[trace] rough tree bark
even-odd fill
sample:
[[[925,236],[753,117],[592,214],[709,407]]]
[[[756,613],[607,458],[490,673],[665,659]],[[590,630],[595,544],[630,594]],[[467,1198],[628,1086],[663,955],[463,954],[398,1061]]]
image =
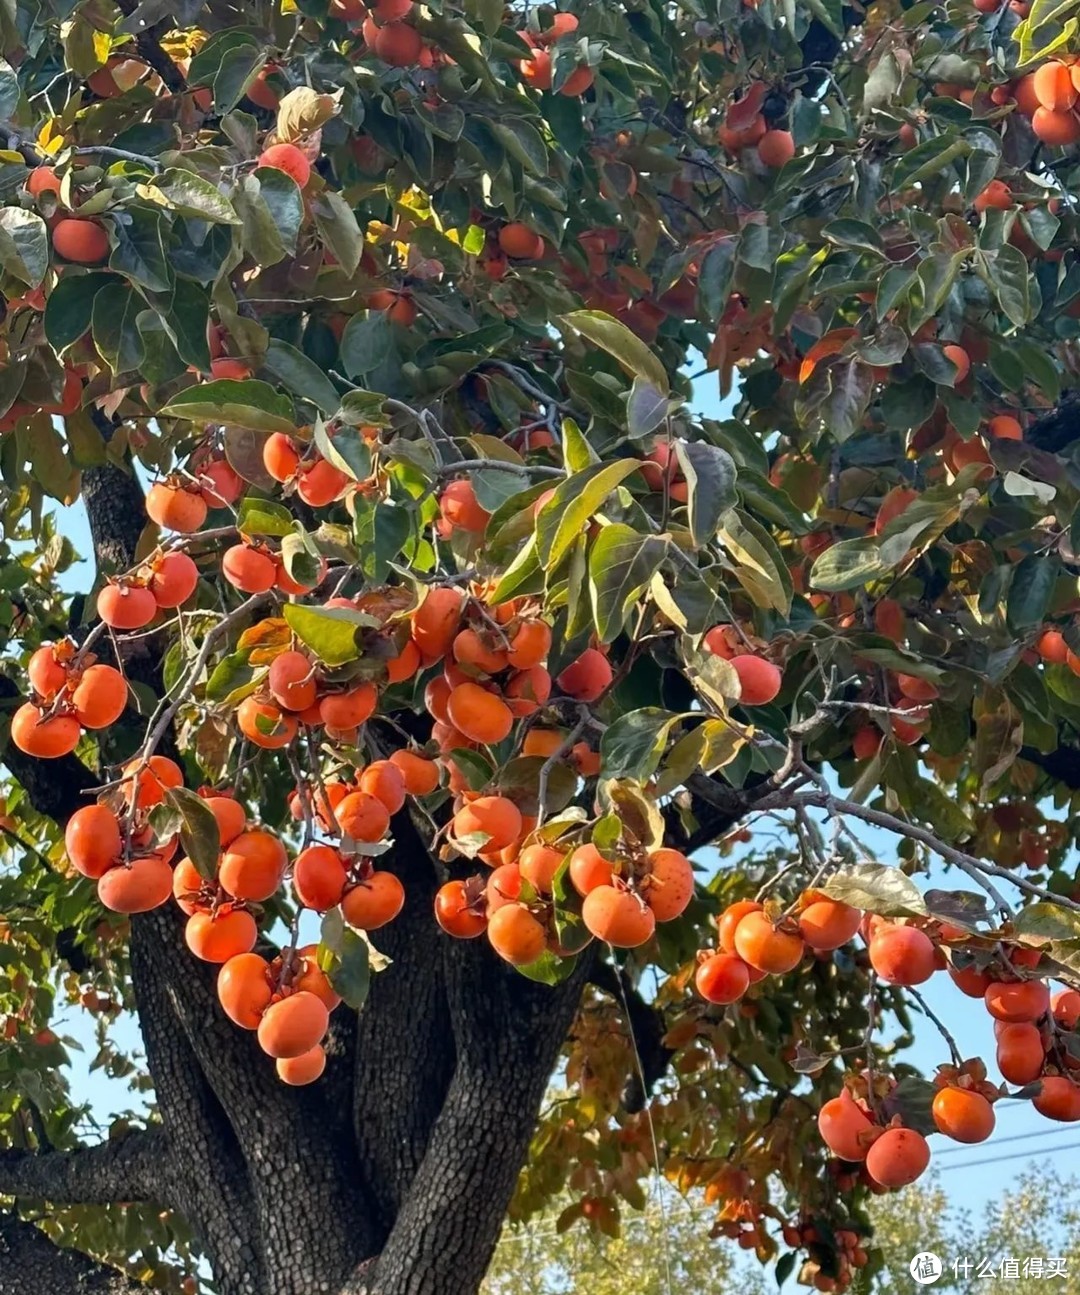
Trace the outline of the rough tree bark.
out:
[[[557,989],[532,983],[502,964],[483,941],[457,942],[442,936],[431,916],[438,871],[415,824],[403,813],[394,821],[395,849],[382,860],[406,883],[407,907],[379,938],[393,964],[376,977],[362,1013],[335,1012],[326,1076],[315,1089],[290,1089],[278,1083],[252,1036],[234,1028],[218,1009],[213,970],[192,960],[183,945],[180,917],[170,908],[135,917],[131,927],[132,980],[160,1124],[112,1144],[70,1153],[0,1156],[0,1192],[27,1204],[148,1200],[183,1214],[211,1263],[223,1295],[475,1295],[494,1248],[545,1090],[594,960],[583,956],[573,976]],[[9,1214],[0,1225],[0,1294],[125,1295],[142,1288],[84,1256],[57,1249],[41,1230]],[[143,515],[141,491],[131,475],[111,465],[87,473],[84,485],[99,568],[112,571],[131,565]],[[7,760],[37,807],[63,823],[98,778],[72,756],[43,766],[13,751]],[[713,835],[747,807],[737,795],[730,806],[710,806],[704,832]],[[0,678],[0,699],[18,695],[14,682]],[[149,673],[153,664],[143,655],[128,668]],[[666,1059],[661,1051],[654,1058],[653,1080]]]

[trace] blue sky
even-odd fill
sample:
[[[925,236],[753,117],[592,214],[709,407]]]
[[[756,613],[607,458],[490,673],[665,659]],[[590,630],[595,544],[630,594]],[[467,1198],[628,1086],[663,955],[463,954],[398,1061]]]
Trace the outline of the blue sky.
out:
[[[1075,1129],[1049,1124],[1027,1102],[1002,1102],[997,1105],[997,1130],[989,1143],[964,1149],[939,1137],[933,1137],[934,1167],[942,1173],[942,1185],[957,1204],[976,1213],[1018,1182],[1033,1161],[1048,1163],[1067,1173],[1068,1162],[1061,1153],[1077,1141]],[[59,1031],[82,1041],[86,1050],[73,1056],[72,1074],[73,1092],[90,1103],[98,1121],[106,1126],[113,1115],[129,1109],[133,1102],[126,1084],[86,1068],[96,1050],[91,1019],[77,1007],[67,1011]],[[991,1020],[979,1004],[963,996],[945,974],[938,974],[923,988],[929,1005],[949,1026],[963,1056],[994,1057],[994,1043]],[[949,1057],[946,1046],[931,1021],[921,1021],[915,1046],[903,1056],[929,1074]],[[82,502],[58,512],[60,528],[82,555],[90,553],[89,532]],[[729,416],[733,402],[719,402],[714,375],[708,375],[695,385],[696,405],[702,414],[712,417]],[[894,861],[896,843],[886,832],[861,826],[859,835],[882,862]],[[925,888],[970,888],[970,883],[958,872],[939,867],[925,882]],[[66,588],[86,590],[92,585],[93,567],[86,559],[65,575]],[[116,1040],[126,1046],[139,1046],[135,1023],[126,1020],[115,1027]],[[1017,1156],[996,1164],[992,1172],[979,1168],[965,1168],[994,1155]],[[1025,1154],[1029,1149],[1021,1140],[996,1150],[1000,1139],[1038,1135],[1030,1146],[1030,1161]]]

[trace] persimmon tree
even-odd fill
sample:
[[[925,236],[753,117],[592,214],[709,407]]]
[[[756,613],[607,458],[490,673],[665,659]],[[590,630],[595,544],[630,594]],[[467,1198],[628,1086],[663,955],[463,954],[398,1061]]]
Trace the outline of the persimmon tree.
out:
[[[0,251],[4,361],[0,382],[8,865],[1,882],[5,1016],[0,1290],[193,1290],[198,1255],[223,1295],[472,1295],[504,1223],[572,1197],[558,1223],[613,1233],[656,1174],[716,1207],[713,1231],[820,1290],[843,1289],[879,1264],[864,1199],[919,1177],[935,1135],[980,1142],[1006,1093],[1061,1121],[1080,1119],[1080,922],[1070,812],[1080,780],[1077,415],[1076,86],[1072,6],[694,2],[551,6],[339,0],[253,6],[93,0],[54,7],[18,3],[0,13]],[[56,1018],[74,1004],[97,1016],[101,1064],[153,1097],[150,1120],[120,1120],[100,1143],[85,1137]],[[938,973],[984,1004],[999,1027],[996,1059],[963,1058],[918,986]],[[941,1037],[942,1066],[931,1081],[897,1055],[917,1016]],[[95,561],[77,594],[73,546],[54,504],[85,506]],[[715,373],[729,417],[695,414],[690,374]],[[136,1012],[146,1063],[119,1045],[111,1025]],[[865,844],[867,826],[889,834],[884,858]]]

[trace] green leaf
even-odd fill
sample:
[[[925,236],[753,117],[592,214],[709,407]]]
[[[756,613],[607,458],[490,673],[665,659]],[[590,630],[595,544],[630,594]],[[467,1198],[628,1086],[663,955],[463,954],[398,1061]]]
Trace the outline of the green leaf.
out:
[[[503,573],[490,597],[491,605],[504,602],[520,593],[541,591],[543,587],[542,569],[538,553],[537,537],[535,533],[530,535],[528,540]]]
[[[268,212],[283,246],[290,255],[295,253],[298,235],[304,219],[304,208],[302,195],[296,181],[284,171],[273,167],[258,167],[244,182],[249,186],[254,182],[258,184],[258,200]]]
[[[209,373],[211,361],[207,336],[207,324],[210,312],[210,295],[203,286],[179,277],[170,297],[159,297],[156,303],[162,322],[168,333],[178,356],[201,373]]]
[[[137,187],[138,194],[148,201],[163,204],[180,216],[239,227],[242,223],[232,205],[216,186],[192,172],[177,168],[168,168],[149,183]]]
[[[576,964],[576,955],[560,956],[546,949],[536,961],[516,968],[519,973],[531,980],[544,984],[553,986],[564,982],[574,971]]]
[[[144,300],[129,286],[117,280],[105,285],[94,299],[92,318],[92,333],[95,346],[116,375],[137,371],[142,363],[144,352],[143,340],[138,321],[145,308]]]
[[[1040,901],[1020,909],[1015,918],[1014,925],[1016,933],[1054,940],[1080,940],[1080,914],[1047,901]]]
[[[165,253],[163,234],[164,221],[161,212],[151,209],[130,205],[124,209],[123,219],[118,217],[114,222],[115,240],[109,259],[109,267],[150,292],[167,292],[173,283],[173,272]]]
[[[596,464],[568,478],[557,486],[553,496],[540,511],[536,520],[537,555],[546,570],[554,569],[577,537],[587,528],[601,506],[620,483],[641,467],[638,459],[622,459],[608,464]]]
[[[714,540],[722,518],[737,503],[736,482],[737,472],[735,462],[726,451],[705,441],[684,441],[679,439],[673,445],[688,486],[688,516],[691,533],[697,545],[704,546]]]
[[[408,508],[395,504],[391,501],[375,500],[358,493],[353,501],[353,534],[359,553],[357,565],[367,582],[373,586],[385,582],[390,570],[390,564],[398,557],[412,532],[414,515]]]
[[[1007,624],[1019,636],[1041,624],[1046,617],[1061,568],[1055,555],[1029,555],[1022,560],[1017,567],[1009,590],[1006,613]]]
[[[1037,282],[1033,279],[1026,259],[1019,249],[1007,243],[993,252],[982,252],[979,259],[980,273],[994,292],[1002,311],[1011,322],[1018,327],[1027,323],[1037,314],[1042,302]]]
[[[91,327],[93,304],[97,293],[106,285],[117,281],[116,277],[106,272],[93,272],[82,274],[66,271],[47,298],[44,320],[45,335],[49,343],[57,352],[61,352],[79,340]]]
[[[0,265],[10,274],[33,289],[43,281],[49,262],[49,241],[45,222],[39,215],[15,206],[0,207]]]
[[[308,587],[314,586],[318,579],[321,568],[320,554],[311,536],[306,533],[294,533],[283,537],[280,550],[282,563],[287,573],[295,582]]]
[[[358,429],[352,426],[344,426],[331,437],[327,430],[327,426],[321,418],[317,418],[314,425],[314,441],[322,456],[351,479],[357,481],[365,480],[371,473],[371,453],[367,443]]]
[[[341,932],[335,958],[327,973],[332,988],[351,1009],[358,1010],[364,1005],[370,989],[371,973],[369,944],[365,938],[352,929],[347,928]]]
[[[649,380],[656,389],[666,395],[670,390],[667,373],[660,361],[644,343],[624,325],[603,312],[583,310],[566,314],[557,322],[567,325],[610,354],[631,377],[640,376]]]
[[[820,888],[828,895],[862,909],[885,916],[924,916],[927,910],[921,893],[915,885],[899,868],[870,862],[843,868],[830,876]]]
[[[203,423],[225,423],[257,431],[293,433],[296,429],[292,400],[278,392],[267,383],[256,380],[220,379],[192,387],[178,393],[159,412],[160,416],[181,418]]]
[[[548,169],[548,153],[542,137],[538,131],[525,120],[514,118],[505,118],[501,121],[491,121],[492,128],[505,147],[509,155],[521,163],[527,171],[536,176],[546,176]]]
[[[350,378],[362,377],[375,372],[383,362],[393,354],[396,346],[393,331],[393,325],[384,311],[353,315],[345,329],[340,343],[340,359],[346,375]]]
[[[873,580],[878,578],[889,569],[881,559],[880,548],[876,539],[869,537],[859,537],[837,542],[820,554],[814,563],[808,580],[812,588],[828,592],[839,592],[864,587]]]
[[[629,778],[641,782],[647,781],[655,772],[663,755],[671,728],[684,717],[680,714],[657,708],[642,708],[620,716],[603,733],[600,744],[603,778]]]
[[[921,183],[937,174],[971,152],[972,145],[966,140],[947,133],[927,139],[901,156],[895,167],[892,183],[897,189]]]
[[[733,574],[755,603],[762,607],[770,607],[786,615],[790,607],[793,593],[790,574],[775,542],[764,527],[742,510],[733,508],[726,514],[717,530],[717,537],[721,545],[734,561]]]
[[[711,321],[719,320],[728,303],[736,265],[737,241],[733,238],[726,238],[709,249],[701,264],[698,282],[698,295],[702,310]]]
[[[271,338],[262,363],[281,383],[298,397],[307,401],[326,414],[334,414],[340,403],[340,396],[336,388],[320,367],[299,349],[277,338]]]
[[[589,557],[589,583],[594,621],[601,643],[611,643],[620,634],[633,607],[658,569],[668,550],[668,541],[657,536],[640,534],[631,527],[619,522],[602,528],[592,545]]]
[[[318,233],[324,244],[333,255],[346,276],[351,277],[358,268],[363,251],[364,239],[354,212],[342,195],[332,190],[327,190],[311,203]]]
[[[564,466],[568,474],[579,472],[600,461],[598,456],[582,432],[578,424],[573,418],[567,417],[562,422],[563,456]]]
[[[658,792],[662,795],[669,794],[684,784],[691,774],[698,771],[709,774],[725,767],[733,761],[749,740],[745,730],[738,730],[722,719],[713,717],[706,720],[679,739],[668,752],[662,773],[656,781]]]
[[[639,375],[634,377],[631,389],[627,399],[627,431],[631,439],[639,439],[648,435],[661,425],[672,411],[680,402],[672,400],[665,392],[660,390],[648,379]]]
[[[206,701],[213,703],[224,702],[238,694],[243,695],[254,690],[257,672],[250,662],[250,654],[246,651],[239,651],[222,658],[214,668],[206,684],[204,695]]]
[[[216,818],[204,799],[188,788],[168,788],[165,795],[165,802],[180,815],[179,834],[184,851],[203,878],[213,880],[216,875],[218,860],[221,848],[219,827]]]
[[[282,614],[292,630],[325,664],[333,666],[342,665],[360,656],[360,630],[377,627],[379,623],[374,617],[345,608],[316,608],[294,603],[284,605]]]

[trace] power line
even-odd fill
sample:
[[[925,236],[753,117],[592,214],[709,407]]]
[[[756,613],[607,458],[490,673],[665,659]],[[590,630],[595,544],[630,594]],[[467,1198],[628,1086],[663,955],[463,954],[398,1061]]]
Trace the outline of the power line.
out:
[[[1058,1128],[1050,1128],[1031,1132],[1015,1134],[1007,1137],[992,1139],[995,1147],[1022,1140],[1027,1140],[1055,1135],[1062,1131]],[[960,1153],[972,1150],[971,1144],[967,1145],[949,1146],[935,1153],[939,1156]]]
[[[942,1167],[941,1172],[948,1172],[954,1170],[967,1169],[1005,1162],[1018,1159],[1031,1158],[1031,1152],[1016,1152],[1005,1156],[989,1157],[975,1161],[952,1164]],[[1080,1142],[1072,1142],[1049,1148],[1040,1148],[1038,1154],[1042,1155],[1055,1154],[1062,1151],[1080,1148]]]

